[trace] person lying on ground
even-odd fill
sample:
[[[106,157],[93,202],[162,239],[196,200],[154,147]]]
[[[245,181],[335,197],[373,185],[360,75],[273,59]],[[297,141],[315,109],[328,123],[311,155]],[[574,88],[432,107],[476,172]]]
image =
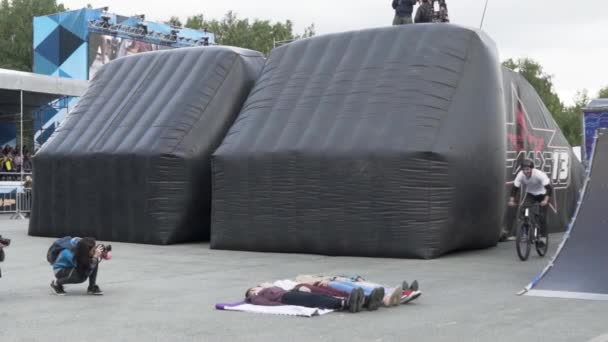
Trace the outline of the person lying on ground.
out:
[[[323,286],[330,286],[339,290],[347,292],[352,288],[359,287],[363,289],[367,299],[366,307],[371,310],[376,310],[380,305],[390,306],[394,306],[408,302],[418,297],[421,293],[417,291],[418,281],[412,282],[417,286],[415,291],[409,288],[407,281],[403,281],[402,286],[390,287],[379,284],[368,282],[361,276],[357,275],[353,276],[347,276],[343,275],[335,276],[311,275],[298,275],[295,282],[302,283],[306,283]],[[403,289],[403,284],[407,285]]]
[[[404,304],[413,300],[419,297],[422,293],[419,289],[419,285],[417,280],[414,280],[411,285],[406,281],[404,280],[400,286],[393,288],[383,285],[376,283],[370,282],[366,280],[361,276],[357,275],[353,276],[345,276],[343,275],[339,277],[351,279],[354,282],[370,287],[384,287],[385,293],[390,294],[385,296],[384,301],[385,306],[395,305]],[[397,302],[397,304],[395,304],[395,298],[397,295],[397,293],[401,293],[400,298]],[[391,300],[391,296],[396,296],[392,298],[392,302]]]
[[[378,309],[379,307],[383,305],[383,300],[385,296],[385,292],[383,287],[378,287],[362,286],[352,281],[351,278],[339,276],[305,275],[298,275],[295,282],[320,286],[331,287],[337,290],[350,293],[353,289],[360,288],[364,291],[366,299],[364,306],[370,311]],[[386,301],[389,301],[391,305],[396,305],[399,303],[400,293],[396,294],[391,293]]]
[[[360,311],[363,294],[362,290],[353,291],[347,298],[339,298],[322,294],[318,294],[296,290],[287,291],[279,287],[274,286],[265,288],[258,286],[247,290],[245,296],[246,301],[255,305],[271,306],[284,305],[294,305],[315,308],[339,310],[347,310],[353,313]]]
[[[371,311],[376,310],[383,304],[383,300],[385,296],[385,291],[383,287],[369,286],[363,285],[340,277],[336,277],[336,280],[325,280],[318,283],[315,285],[322,286],[326,286],[341,291],[349,293],[357,289],[362,289],[366,299],[364,306]],[[397,305],[399,303],[400,295],[400,291],[396,297],[392,294],[390,295],[391,305],[396,300]]]
[[[384,285],[379,285],[381,284],[371,282],[367,280],[363,277],[359,275],[340,275],[332,278],[336,278],[330,280],[337,280],[335,279],[341,280],[346,279],[355,282],[366,284],[370,286],[380,286],[387,287]],[[405,290],[409,289],[415,291],[419,290],[419,284],[417,280],[415,280],[410,284],[412,285],[408,285],[408,283],[405,279],[402,283],[402,289]]]
[[[287,291],[298,291],[324,295],[345,299],[349,297],[352,291],[341,291],[325,285],[322,286],[313,284],[303,283],[298,284],[298,283],[288,279],[283,280],[279,280],[272,283],[262,283],[257,286],[262,288],[277,287]],[[369,303],[373,302],[372,307],[376,305],[373,299],[362,294],[359,305],[359,309],[365,307],[369,309]]]

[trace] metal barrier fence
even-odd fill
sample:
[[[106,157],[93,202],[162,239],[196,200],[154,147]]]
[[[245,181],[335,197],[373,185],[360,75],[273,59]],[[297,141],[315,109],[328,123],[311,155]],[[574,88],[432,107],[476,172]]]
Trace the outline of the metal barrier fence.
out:
[[[11,181],[24,181],[27,176],[32,177],[32,173],[31,170],[27,171],[27,170],[22,173],[17,171],[9,172],[4,171],[0,172],[0,182]]]
[[[0,181],[0,214],[13,214],[10,219],[22,219],[30,215],[32,206],[32,189],[24,187],[22,182],[16,181]]]

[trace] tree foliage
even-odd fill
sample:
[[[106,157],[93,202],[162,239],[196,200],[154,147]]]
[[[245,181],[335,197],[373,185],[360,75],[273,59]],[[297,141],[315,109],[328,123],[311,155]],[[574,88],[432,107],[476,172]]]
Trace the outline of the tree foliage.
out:
[[[528,58],[522,58],[517,60],[509,59],[503,62],[504,66],[521,74],[534,88],[549,111],[553,116],[556,122],[571,145],[576,146],[581,144],[581,135],[582,131],[581,122],[581,113],[582,109],[588,102],[589,98],[586,90],[580,91],[575,97],[574,102],[574,106],[568,107],[563,104],[553,87],[552,76],[544,72],[542,66],[537,62]]]
[[[0,68],[28,71],[32,70],[33,28],[33,16],[42,16],[59,12],[65,11],[64,5],[58,3],[54,0],[1,0],[0,5]]]
[[[553,90],[552,76],[545,73],[541,65],[537,62],[528,58],[522,58],[515,61],[511,59],[509,59],[503,63],[504,66],[521,74],[535,89],[550,112],[555,115],[563,110],[564,106],[556,92]]]
[[[608,86],[607,86],[599,90],[598,97],[601,98],[608,98]]]
[[[182,27],[182,23],[178,17],[176,16],[171,16],[170,18],[165,24],[177,27]]]
[[[562,112],[557,114],[556,119],[562,131],[572,146],[578,146],[582,144],[582,117],[583,113],[582,109],[588,104],[590,99],[587,90],[583,89],[582,91],[578,91],[574,98],[574,105],[569,107],[565,107]]]
[[[256,19],[252,20],[246,19],[240,19],[235,12],[230,11],[220,20],[214,19],[208,20],[204,18],[203,14],[195,15],[187,18],[185,27],[195,29],[205,29],[215,34],[217,44],[241,47],[259,51],[267,55],[278,42],[288,41],[300,38],[305,38],[315,35],[315,29],[313,24],[306,28],[301,36],[293,34],[293,23],[289,20],[273,23],[268,20],[264,20]]]

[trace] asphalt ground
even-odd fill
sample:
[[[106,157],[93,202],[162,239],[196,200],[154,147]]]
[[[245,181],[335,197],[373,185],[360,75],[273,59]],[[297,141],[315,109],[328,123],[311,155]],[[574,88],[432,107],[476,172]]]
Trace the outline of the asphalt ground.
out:
[[[517,258],[513,242],[500,243],[497,247],[483,250],[455,253],[433,260],[342,257],[296,254],[262,253],[210,250],[207,242],[166,246],[113,243],[113,259],[101,264],[97,282],[106,294],[102,296],[86,296],[86,284],[66,286],[67,296],[53,296],[49,284],[54,275],[44,256],[53,239],[27,236],[27,220],[10,220],[8,216],[0,216],[0,234],[12,239],[12,245],[5,250],[7,258],[0,266],[0,341],[291,341],[585,341],[608,341],[599,335],[608,334],[607,315],[608,301],[596,301],[518,296],[518,292],[536,276],[547,263],[561,239],[560,233],[552,235],[549,257],[540,258],[534,254],[524,263]],[[423,296],[410,304],[355,314],[338,312],[319,317],[307,318],[220,311],[214,308],[215,303],[241,300],[247,288],[260,282],[293,277],[298,274],[360,274],[373,281],[394,285],[415,279],[419,280]]]

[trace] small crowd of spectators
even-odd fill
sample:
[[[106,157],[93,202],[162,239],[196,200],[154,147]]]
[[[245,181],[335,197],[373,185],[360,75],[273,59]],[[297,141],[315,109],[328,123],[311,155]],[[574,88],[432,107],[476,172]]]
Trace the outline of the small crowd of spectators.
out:
[[[392,0],[392,7],[395,11],[395,16],[393,20],[393,25],[400,25],[416,23],[427,23],[436,22],[449,23],[448,13],[446,0]],[[413,20],[412,18],[413,8],[418,3],[419,5]]]
[[[2,153],[0,157],[0,180],[19,180],[19,173],[22,171],[29,174],[32,170],[32,154],[27,146],[23,145],[23,156],[19,145],[13,147],[9,145],[5,145],[2,149]]]

